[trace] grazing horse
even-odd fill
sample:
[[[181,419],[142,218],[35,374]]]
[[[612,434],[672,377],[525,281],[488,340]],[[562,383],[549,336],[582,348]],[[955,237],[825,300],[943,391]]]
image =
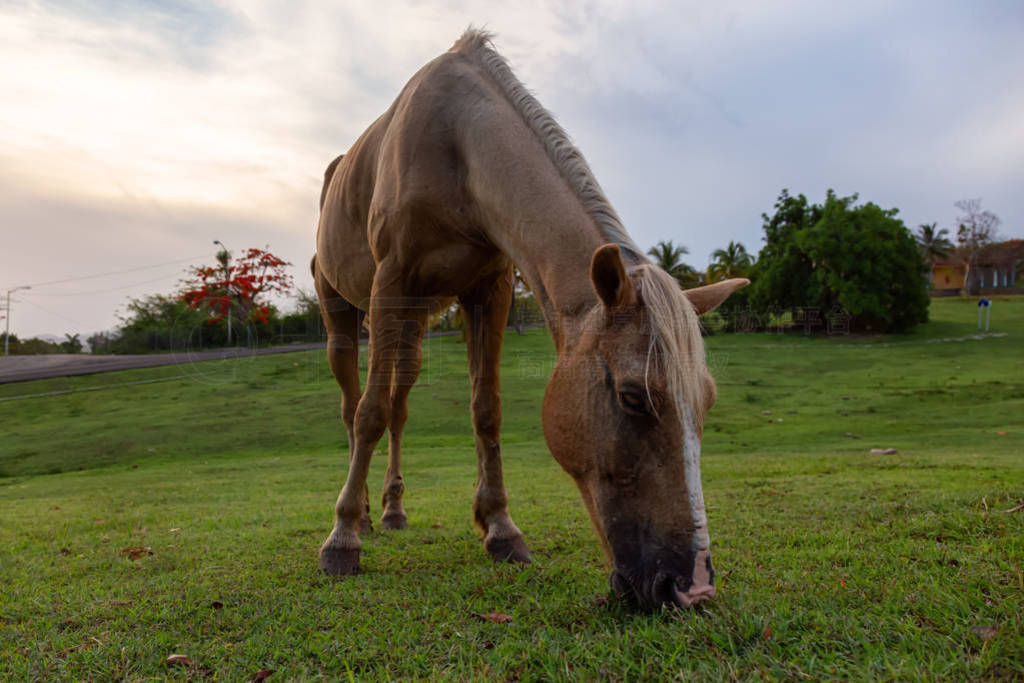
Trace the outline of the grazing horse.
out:
[[[386,428],[390,434],[381,523],[387,529],[404,528],[408,522],[402,505],[401,434],[407,415],[407,396],[420,370],[422,338],[431,314],[457,299],[463,307],[470,374],[478,475],[473,511],[487,551],[496,561],[529,562],[530,552],[508,511],[500,454],[499,355],[513,291],[513,264],[517,264],[540,305],[557,351],[557,361],[543,401],[543,427],[550,452],[575,481],[613,570],[611,581],[616,591],[646,608],[673,605],[689,607],[715,594],[699,465],[702,424],[716,391],[706,367],[698,318],[748,282],[739,278],[685,291],[669,275],[649,262],[625,231],[582,156],[559,125],[515,77],[484,31],[469,29],[450,50],[416,72],[389,109],[368,128],[345,155],[334,160],[325,175],[313,271],[328,336],[329,363],[342,389],[341,407],[351,452],[348,475],[336,505],[335,526],[320,550],[320,568],[331,575],[353,574],[360,570],[360,532],[370,528],[366,480],[372,452]],[[361,310],[366,312],[370,338],[366,389],[360,392],[357,358]]]

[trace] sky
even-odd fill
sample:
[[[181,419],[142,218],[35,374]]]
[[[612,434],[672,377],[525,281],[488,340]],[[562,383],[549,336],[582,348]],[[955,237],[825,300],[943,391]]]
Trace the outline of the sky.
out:
[[[417,68],[448,49],[469,24],[488,28],[519,77],[556,117],[580,148],[635,241],[644,248],[667,239],[689,248],[688,263],[703,269],[714,250],[736,240],[755,253],[762,244],[762,220],[783,188],[822,202],[828,187],[898,211],[908,228],[931,222],[952,229],[958,214],[953,202],[972,197],[1000,217],[1002,237],[1024,237],[1024,3],[1014,0],[825,3],[809,0],[714,2],[679,0],[521,0],[511,4],[469,0],[213,1],[6,1],[0,5],[0,289],[32,285],[11,295],[11,331],[19,336],[89,334],[115,327],[129,298],[175,291],[187,265],[213,264],[217,238],[236,254],[249,247],[265,247],[294,264],[296,285],[312,290],[307,264],[313,251],[323,169],[386,109]]]

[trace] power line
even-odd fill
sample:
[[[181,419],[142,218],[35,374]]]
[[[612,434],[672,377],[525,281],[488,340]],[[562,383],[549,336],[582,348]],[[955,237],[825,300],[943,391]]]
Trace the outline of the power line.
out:
[[[104,289],[84,292],[46,293],[33,291],[32,296],[57,297],[65,297],[82,296],[100,294],[124,290],[166,280],[171,277],[180,273],[180,270],[175,273],[172,273],[148,280],[127,285]]]
[[[26,299],[22,299],[17,303],[27,303],[47,313],[65,320],[79,326],[86,327],[88,326],[84,323],[78,321],[44,307],[35,302]]]
[[[94,279],[127,273],[134,272],[172,265],[176,265],[204,257],[205,255],[199,255],[167,262],[114,271],[62,279],[51,281],[35,283],[29,283],[24,286],[33,287],[38,287],[90,279]]]

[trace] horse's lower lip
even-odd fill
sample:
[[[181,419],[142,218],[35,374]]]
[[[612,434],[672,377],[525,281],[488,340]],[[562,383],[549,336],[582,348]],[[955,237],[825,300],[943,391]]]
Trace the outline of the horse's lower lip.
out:
[[[712,585],[703,585],[684,592],[677,590],[675,592],[675,597],[678,604],[684,608],[691,608],[700,603],[710,600],[715,594],[717,589]]]

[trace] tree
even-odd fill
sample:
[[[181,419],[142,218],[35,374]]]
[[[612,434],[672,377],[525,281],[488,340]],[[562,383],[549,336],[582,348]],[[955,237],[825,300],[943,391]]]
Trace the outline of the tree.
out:
[[[717,249],[712,254],[712,262],[708,269],[708,279],[710,283],[726,279],[747,276],[753,263],[753,259],[742,243],[730,241],[726,249]]]
[[[65,341],[60,343],[60,349],[62,353],[71,354],[76,354],[82,352],[83,345],[80,339],[80,335],[76,333],[75,335],[65,334]]]
[[[981,209],[981,198],[963,200],[956,202],[955,206],[964,213],[957,220],[958,228],[957,237],[958,245],[963,249],[967,256],[967,269],[965,273],[965,288],[968,295],[972,294],[975,289],[971,276],[977,262],[978,255],[982,248],[997,239],[997,228],[1001,221],[996,215],[989,211]]]
[[[318,341],[324,338],[324,332],[318,298],[315,291],[297,288],[295,292],[295,310],[281,317],[279,330],[280,341]]]
[[[923,276],[927,269],[914,238],[897,215],[898,209],[882,209],[871,202],[856,207],[857,195],[839,197],[830,189],[823,205],[809,204],[803,195],[793,198],[784,189],[775,205],[776,213],[770,217],[764,214],[765,244],[758,258],[757,276],[752,286],[754,302],[765,311],[774,307],[788,308],[807,322],[808,312],[814,311],[823,318],[835,312],[851,316],[852,328],[875,331],[905,331],[927,320],[927,282]]]
[[[193,309],[206,309],[210,316],[207,322],[211,324],[230,316],[236,319],[266,323],[270,307],[263,302],[264,296],[273,293],[284,294],[291,290],[294,281],[285,268],[291,265],[266,250],[249,248],[240,259],[231,262],[229,252],[222,250],[217,256],[220,266],[201,266],[192,268],[192,277],[184,283],[185,289],[180,298]]]
[[[946,229],[937,229],[937,223],[919,225],[915,238],[924,261],[931,265],[946,257],[955,245],[945,236],[950,232]]]
[[[800,306],[810,285],[811,262],[807,255],[797,244],[796,236],[807,230],[822,218],[822,206],[810,204],[804,195],[791,196],[787,189],[783,189],[774,205],[774,215],[762,214],[765,244],[759,253],[752,275],[753,283],[746,294],[751,303],[764,311],[779,305],[787,305]]]
[[[681,260],[682,256],[690,253],[685,246],[675,246],[671,240],[666,242],[661,240],[647,252],[654,260],[655,264],[677,280],[684,287],[692,287],[700,280],[700,276],[695,269]]]

